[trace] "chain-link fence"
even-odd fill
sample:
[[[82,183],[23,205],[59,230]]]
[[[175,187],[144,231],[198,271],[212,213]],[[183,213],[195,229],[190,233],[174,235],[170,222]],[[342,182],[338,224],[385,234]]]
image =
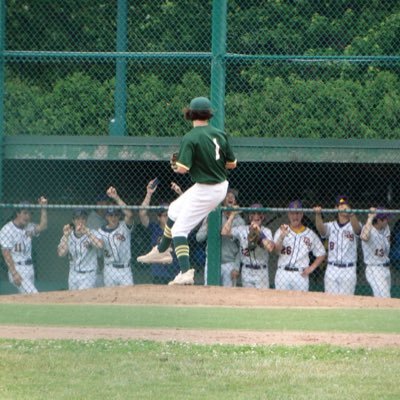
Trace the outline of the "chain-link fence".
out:
[[[182,117],[182,109],[194,96],[210,96],[216,112],[213,122],[234,137],[232,141],[240,165],[229,177],[232,186],[238,190],[238,204],[244,208],[258,202],[269,209],[262,223],[275,235],[281,224],[289,222],[285,211],[274,211],[299,198],[308,210],[317,205],[332,209],[337,195],[346,195],[354,209],[368,209],[374,205],[398,210],[400,193],[397,181],[399,165],[400,87],[400,6],[398,2],[369,0],[364,2],[332,1],[191,1],[143,1],[20,1],[2,0],[0,23],[0,129],[4,138],[2,186],[3,224],[15,217],[19,202],[36,203],[36,199],[45,196],[49,203],[47,228],[33,242],[32,255],[17,262],[32,260],[27,269],[33,265],[38,290],[68,289],[68,257],[60,257],[57,250],[65,226],[72,222],[73,211],[80,205],[90,213],[95,203],[117,204],[105,193],[111,185],[128,205],[139,206],[145,199],[149,182],[157,177],[160,183],[152,195],[150,206],[167,205],[178,195],[170,188],[173,181],[184,190],[191,186],[189,177],[175,175],[168,167],[169,155],[179,147],[179,138],[190,128]],[[148,251],[158,240],[163,218],[161,210],[148,210],[149,220],[134,206],[132,230],[120,234],[130,243],[131,263],[115,261],[119,274],[131,270],[134,283],[166,283],[177,273],[176,259],[172,267],[143,265],[135,261],[137,256]],[[353,263],[351,267],[331,266],[341,272],[356,275],[355,294],[371,294],[359,233],[354,232],[357,259],[347,262],[341,255],[334,263],[341,265]],[[382,264],[390,254],[392,296],[399,296],[399,245],[397,216],[395,212],[389,221],[392,251],[385,247]],[[195,283],[204,283],[207,240],[197,240],[197,230],[190,235],[191,261],[196,270]],[[279,264],[278,252],[274,249],[268,260],[269,287],[274,288],[277,273],[300,275],[305,271],[280,270],[277,266],[302,269],[300,265]],[[325,290],[324,277],[331,255],[310,275],[309,290]],[[306,212],[312,228],[328,252],[333,242],[317,231],[314,212]],[[0,276],[2,294],[15,290],[7,281],[7,266],[3,261]],[[258,270],[244,267],[251,264],[238,257],[239,270],[256,274]],[[356,214],[364,226],[367,222],[367,212]],[[99,256],[100,270],[104,271],[107,257]],[[32,220],[39,223],[41,211],[33,211]],[[344,228],[339,235],[350,238],[354,235]],[[250,211],[243,210],[242,217],[248,223]],[[337,215],[324,213],[324,223]],[[243,275],[238,275],[236,285],[243,285]]]

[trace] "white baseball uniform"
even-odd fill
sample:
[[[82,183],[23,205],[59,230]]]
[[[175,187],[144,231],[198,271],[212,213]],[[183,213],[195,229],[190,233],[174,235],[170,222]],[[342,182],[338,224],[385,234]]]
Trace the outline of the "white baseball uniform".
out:
[[[279,290],[295,290],[308,291],[309,287],[309,276],[304,277],[300,274],[310,265],[309,253],[312,252],[315,257],[323,256],[327,253],[321,241],[315,232],[306,227],[300,234],[295,232],[290,228],[282,243],[283,246],[278,259],[278,266],[275,277],[275,288]],[[274,241],[277,242],[282,230],[278,229],[274,236]]]
[[[20,286],[15,285],[13,278],[10,272],[8,272],[9,281],[17,288],[19,293],[26,294],[38,292],[34,283],[34,269],[32,259],[32,237],[36,237],[40,235],[36,232],[36,225],[30,222],[26,227],[20,228],[15,225],[14,222],[10,221],[0,230],[0,244],[2,248],[10,251],[16,270],[20,275],[22,279],[22,282]]]
[[[221,284],[225,287],[230,287],[234,286],[231,275],[233,270],[239,271],[240,263],[240,247],[237,240],[228,236],[221,236]],[[206,240],[208,231],[208,219],[206,218],[196,234],[196,239],[198,242],[202,242]],[[245,225],[243,218],[239,215],[235,215],[231,226],[234,227]],[[206,258],[204,273],[204,277],[205,285],[207,285],[208,265],[207,259]],[[224,226],[228,218],[223,212],[222,217],[221,226]]]
[[[390,229],[387,225],[383,230],[378,230],[372,225],[368,241],[362,241],[362,246],[364,257],[364,262],[366,266],[366,278],[371,287],[375,297],[390,297],[391,284],[390,263],[389,259],[390,245]]]
[[[118,225],[115,229],[109,229],[104,226],[99,229],[99,233],[104,243],[104,282],[105,286],[122,286],[133,285],[133,277],[131,267],[131,234],[133,225],[128,226],[124,221],[120,221]]]
[[[87,234],[77,237],[74,231],[68,236],[69,261],[70,260],[69,280],[68,281],[70,290],[78,290],[90,288],[94,288],[96,281],[96,273],[98,264],[97,261],[97,248],[93,246]],[[98,238],[101,239],[100,235],[97,231],[91,230],[89,231]]]
[[[243,225],[234,227],[231,230],[232,237],[238,240],[240,245],[240,259],[242,268],[241,273],[242,287],[269,288],[269,273],[268,271],[269,255],[268,251],[259,246],[254,250],[249,250],[248,245],[248,237],[250,229],[249,225],[246,226]],[[261,227],[261,231],[268,240],[272,241],[272,233],[270,229],[265,227]]]
[[[323,237],[328,239],[328,261],[324,279],[325,289],[326,293],[350,295],[354,295],[357,277],[356,275],[357,263],[357,237],[350,222],[342,225],[335,221],[323,223],[327,234]]]

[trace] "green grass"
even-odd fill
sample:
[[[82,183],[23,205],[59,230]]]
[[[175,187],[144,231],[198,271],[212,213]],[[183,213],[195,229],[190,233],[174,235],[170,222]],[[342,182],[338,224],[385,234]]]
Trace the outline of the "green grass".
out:
[[[332,331],[351,332],[363,332],[400,333],[400,310],[394,309],[257,309],[231,308],[214,308],[145,306],[55,305],[0,304],[0,324],[12,324],[62,326],[124,327],[130,328],[141,327],[157,328],[218,329],[280,330]]]
[[[310,346],[294,347],[272,346],[208,346],[142,341],[103,340],[89,341],[26,341],[0,340],[0,399],[7,399],[137,399],[190,399],[216,399],[220,400],[253,399],[321,399],[325,400],[336,399],[400,399],[398,380],[400,349],[347,349],[329,346]]]

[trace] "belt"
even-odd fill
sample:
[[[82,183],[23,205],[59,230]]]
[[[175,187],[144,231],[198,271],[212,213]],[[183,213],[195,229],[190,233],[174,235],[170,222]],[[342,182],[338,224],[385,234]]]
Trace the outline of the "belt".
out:
[[[25,261],[16,262],[15,264],[18,265],[31,265],[33,264],[32,259],[29,259]]]
[[[344,263],[340,264],[341,263],[328,262],[328,265],[332,265],[339,268],[344,268],[351,267],[355,266],[355,263],[346,263],[348,264]]]
[[[252,269],[256,270],[265,269],[267,268],[267,265],[261,265],[263,266],[257,265],[252,265],[247,264],[243,266],[246,268]]]
[[[367,267],[373,266],[377,266],[388,267],[390,266],[390,264],[388,261],[387,263],[379,264],[366,264]]]
[[[94,272],[95,270],[82,271],[80,270],[73,270],[76,272],[81,274],[90,273]]]
[[[126,264],[109,264],[114,268],[119,269],[123,269],[128,267],[128,265]]]
[[[303,268],[293,267],[292,267],[288,265],[287,265],[283,267],[279,267],[282,269],[286,271],[297,272],[299,271],[303,271]]]

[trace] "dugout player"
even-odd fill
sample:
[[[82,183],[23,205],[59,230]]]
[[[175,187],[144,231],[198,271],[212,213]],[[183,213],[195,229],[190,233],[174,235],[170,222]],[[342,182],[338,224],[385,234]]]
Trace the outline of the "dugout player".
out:
[[[57,249],[58,254],[61,258],[69,254],[69,272],[68,285],[70,290],[78,290],[91,288],[95,288],[96,278],[96,274],[98,265],[97,260],[97,249],[103,249],[103,242],[97,232],[88,228],[87,225],[88,212],[84,209],[77,209],[73,211],[72,219],[72,223],[68,224],[63,227],[63,235]]]
[[[240,275],[240,246],[238,240],[228,236],[222,236],[221,241],[221,285],[227,287],[232,287],[237,285],[237,280]],[[234,188],[229,188],[227,194],[222,204],[224,207],[231,207],[238,206],[237,199],[238,193]],[[206,241],[208,234],[208,216],[203,222],[196,234],[196,239],[199,243]],[[238,213],[234,213],[233,218],[232,227],[235,227],[245,225],[245,221],[243,219]],[[229,217],[232,213],[232,211],[224,211],[222,214],[222,218],[221,225],[224,226]],[[205,267],[205,272],[204,277],[205,285],[207,285],[208,265],[207,259],[206,258]]]
[[[131,266],[131,234],[133,226],[133,214],[132,210],[126,209],[122,210],[124,217],[121,221],[121,210],[111,207],[106,209],[105,216],[107,223],[101,227],[98,231],[103,242],[104,268],[103,274],[104,278],[104,284],[106,287],[115,286],[124,286],[133,285],[133,276]],[[126,206],[126,204],[121,198],[114,187],[109,187],[107,191],[107,196],[120,206]]]
[[[275,248],[275,252],[279,255],[278,262],[278,266],[275,278],[275,288],[279,290],[293,290],[308,291],[309,287],[309,275],[322,263],[325,258],[326,252],[322,243],[317,234],[302,224],[303,212],[297,210],[303,208],[301,200],[294,200],[287,205],[290,210],[288,213],[289,225],[283,224],[276,232],[274,236]],[[310,251],[315,256],[315,260],[310,264]]]
[[[4,225],[0,232],[0,243],[4,259],[8,269],[8,273],[9,281],[17,288],[19,293],[24,294],[38,293],[34,281],[34,268],[32,258],[32,238],[37,236],[47,228],[47,212],[46,208],[41,208],[41,215],[39,224],[35,224],[31,222],[32,211],[25,205],[21,203],[21,207],[16,210],[13,220]],[[37,202],[41,205],[47,205],[47,199],[41,196]]]
[[[177,285],[194,284],[194,269],[190,268],[189,249],[187,237],[192,230],[216,207],[222,202],[226,195],[228,186],[227,175],[227,169],[232,169],[236,167],[236,161],[227,136],[224,132],[209,125],[209,121],[213,115],[210,99],[203,97],[198,97],[191,100],[189,107],[184,109],[185,119],[191,121],[193,127],[182,139],[178,155],[171,158],[171,168],[178,174],[190,174],[194,184],[177,199],[170,204],[168,211],[168,218],[162,239],[159,245],[153,248],[150,253],[137,258],[137,262],[148,263],[157,263],[164,259],[172,240],[180,267],[180,273],[168,284]]]
[[[274,243],[272,239],[272,233],[270,229],[262,225],[265,216],[262,212],[254,211],[249,214],[250,225],[233,226],[235,216],[237,212],[231,212],[221,231],[222,236],[229,236],[239,241],[240,247],[241,279],[243,287],[264,288],[269,288],[269,274],[268,270],[269,258],[269,254],[274,250]],[[257,241],[253,244],[249,238],[251,231],[257,232]],[[254,209],[264,208],[259,202],[249,206]]]
[[[352,213],[338,212],[336,221],[326,222],[324,224],[321,214],[321,207],[314,207],[316,227],[321,237],[328,240],[328,262],[324,278],[325,292],[333,294],[354,295],[356,286],[357,252],[357,240],[361,231],[361,225],[356,216]],[[338,196],[336,200],[336,204],[335,208],[340,211],[347,210],[351,210],[347,196]]]
[[[364,257],[364,262],[366,266],[366,278],[371,287],[375,297],[390,297],[391,283],[390,264],[389,260],[390,244],[390,230],[388,224],[389,215],[384,213],[377,213],[377,208],[371,208],[367,221],[362,230],[360,237],[362,241],[362,246]]]

